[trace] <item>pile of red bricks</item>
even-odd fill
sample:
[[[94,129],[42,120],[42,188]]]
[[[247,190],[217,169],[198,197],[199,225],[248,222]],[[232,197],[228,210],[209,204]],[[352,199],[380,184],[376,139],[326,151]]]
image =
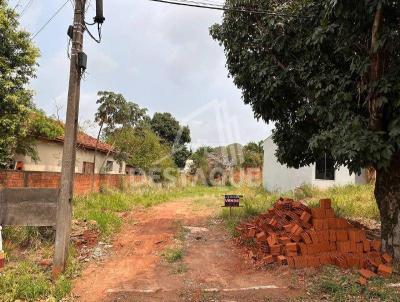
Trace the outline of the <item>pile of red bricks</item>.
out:
[[[323,265],[335,265],[341,268],[358,268],[361,275],[359,283],[366,284],[367,280],[377,274],[386,277],[390,276],[392,272],[392,257],[387,254],[381,254],[381,241],[367,239],[365,231],[354,227],[344,218],[338,218],[332,208],[330,199],[321,199],[319,208],[310,208],[298,201],[280,198],[269,211],[248,222],[239,225],[236,229],[240,235],[238,240],[242,242],[255,241],[249,251],[249,257],[265,264],[277,263],[295,268],[316,267]]]

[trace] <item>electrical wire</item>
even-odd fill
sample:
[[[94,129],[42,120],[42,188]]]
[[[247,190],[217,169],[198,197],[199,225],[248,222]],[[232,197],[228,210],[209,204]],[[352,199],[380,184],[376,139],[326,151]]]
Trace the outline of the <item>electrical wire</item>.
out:
[[[214,4],[198,1],[182,0],[184,1],[174,0],[147,0],[149,1],[161,3],[174,5],[191,7],[207,9],[223,11],[240,12],[260,14],[270,15],[273,16],[291,17],[308,18],[305,16],[296,16],[283,13],[274,12],[268,11],[257,10],[253,10],[245,8],[231,7],[221,4]]]
[[[21,16],[25,15],[24,14],[31,5],[32,5],[33,1],[34,0],[29,0],[26,4],[24,8],[21,10],[20,15]]]
[[[84,26],[90,37],[96,42],[100,44],[101,42],[102,37],[101,30],[101,26],[102,25],[98,24],[98,33],[99,37],[98,38],[94,37],[95,36],[91,33],[86,24],[86,21],[84,25]]]
[[[59,14],[64,7],[68,4],[69,0],[68,0],[63,3],[56,11],[43,25],[33,36],[32,34],[32,39],[33,39],[42,32],[49,23]]]
[[[14,10],[15,10],[20,6],[21,0],[18,0],[15,6],[14,5]]]

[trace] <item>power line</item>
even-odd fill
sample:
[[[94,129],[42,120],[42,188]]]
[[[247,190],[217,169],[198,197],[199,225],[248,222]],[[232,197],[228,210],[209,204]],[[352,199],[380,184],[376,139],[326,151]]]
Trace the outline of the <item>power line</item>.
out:
[[[306,18],[303,16],[296,16],[283,13],[273,12],[269,11],[255,10],[244,8],[231,7],[221,4],[213,4],[204,2],[196,1],[185,0],[181,1],[177,0],[147,0],[149,1],[161,3],[174,5],[191,7],[207,9],[223,11],[240,12],[260,14],[270,15],[275,16],[289,17],[293,17]]]
[[[28,8],[30,7],[33,2],[33,0],[29,0],[26,4],[24,8],[21,10],[20,15],[20,16],[24,16],[23,15]]]
[[[57,9],[57,10],[46,22],[32,37],[33,40],[50,22],[61,12],[61,11],[69,2],[69,0],[67,0],[62,6]]]
[[[14,10],[15,10],[20,6],[21,0],[18,0],[15,6],[14,5]]]

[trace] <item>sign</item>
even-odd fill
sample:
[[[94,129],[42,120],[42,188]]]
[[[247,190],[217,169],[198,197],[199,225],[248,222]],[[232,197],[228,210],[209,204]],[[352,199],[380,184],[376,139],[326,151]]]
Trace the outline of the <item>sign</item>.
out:
[[[244,196],[241,195],[226,195],[224,196],[224,200],[225,204],[224,207],[240,207],[240,198]]]

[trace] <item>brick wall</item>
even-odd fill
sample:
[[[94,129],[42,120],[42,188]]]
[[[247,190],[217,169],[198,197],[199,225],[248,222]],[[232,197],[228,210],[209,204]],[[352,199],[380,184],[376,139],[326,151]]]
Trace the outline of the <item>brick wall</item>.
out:
[[[0,170],[0,187],[13,188],[58,188],[60,184],[61,173],[53,172],[10,171]],[[139,185],[148,184],[148,182],[145,177],[141,176],[125,175],[100,175],[96,174],[94,182],[94,191],[98,192],[103,188],[107,188],[120,189],[126,187],[131,187]],[[233,177],[235,184],[246,183],[261,183],[262,179],[262,170],[257,168],[252,169],[250,168],[245,170],[235,171]],[[82,174],[75,174],[74,183],[74,195],[84,195],[91,192],[92,184],[92,175]],[[197,182],[196,177],[190,176],[187,177],[183,176],[184,183],[188,184]]]
[[[60,184],[61,173],[51,172],[40,172],[18,171],[4,171],[0,170],[0,187],[13,188],[20,188],[24,187],[35,188],[58,188]],[[96,192],[100,191],[100,188],[113,188],[118,189],[124,186],[132,186],[144,183],[145,182],[145,178],[141,176],[115,175],[95,175],[94,188]],[[75,195],[83,195],[91,192],[92,184],[92,175],[80,174],[75,174],[74,183],[74,189]]]

